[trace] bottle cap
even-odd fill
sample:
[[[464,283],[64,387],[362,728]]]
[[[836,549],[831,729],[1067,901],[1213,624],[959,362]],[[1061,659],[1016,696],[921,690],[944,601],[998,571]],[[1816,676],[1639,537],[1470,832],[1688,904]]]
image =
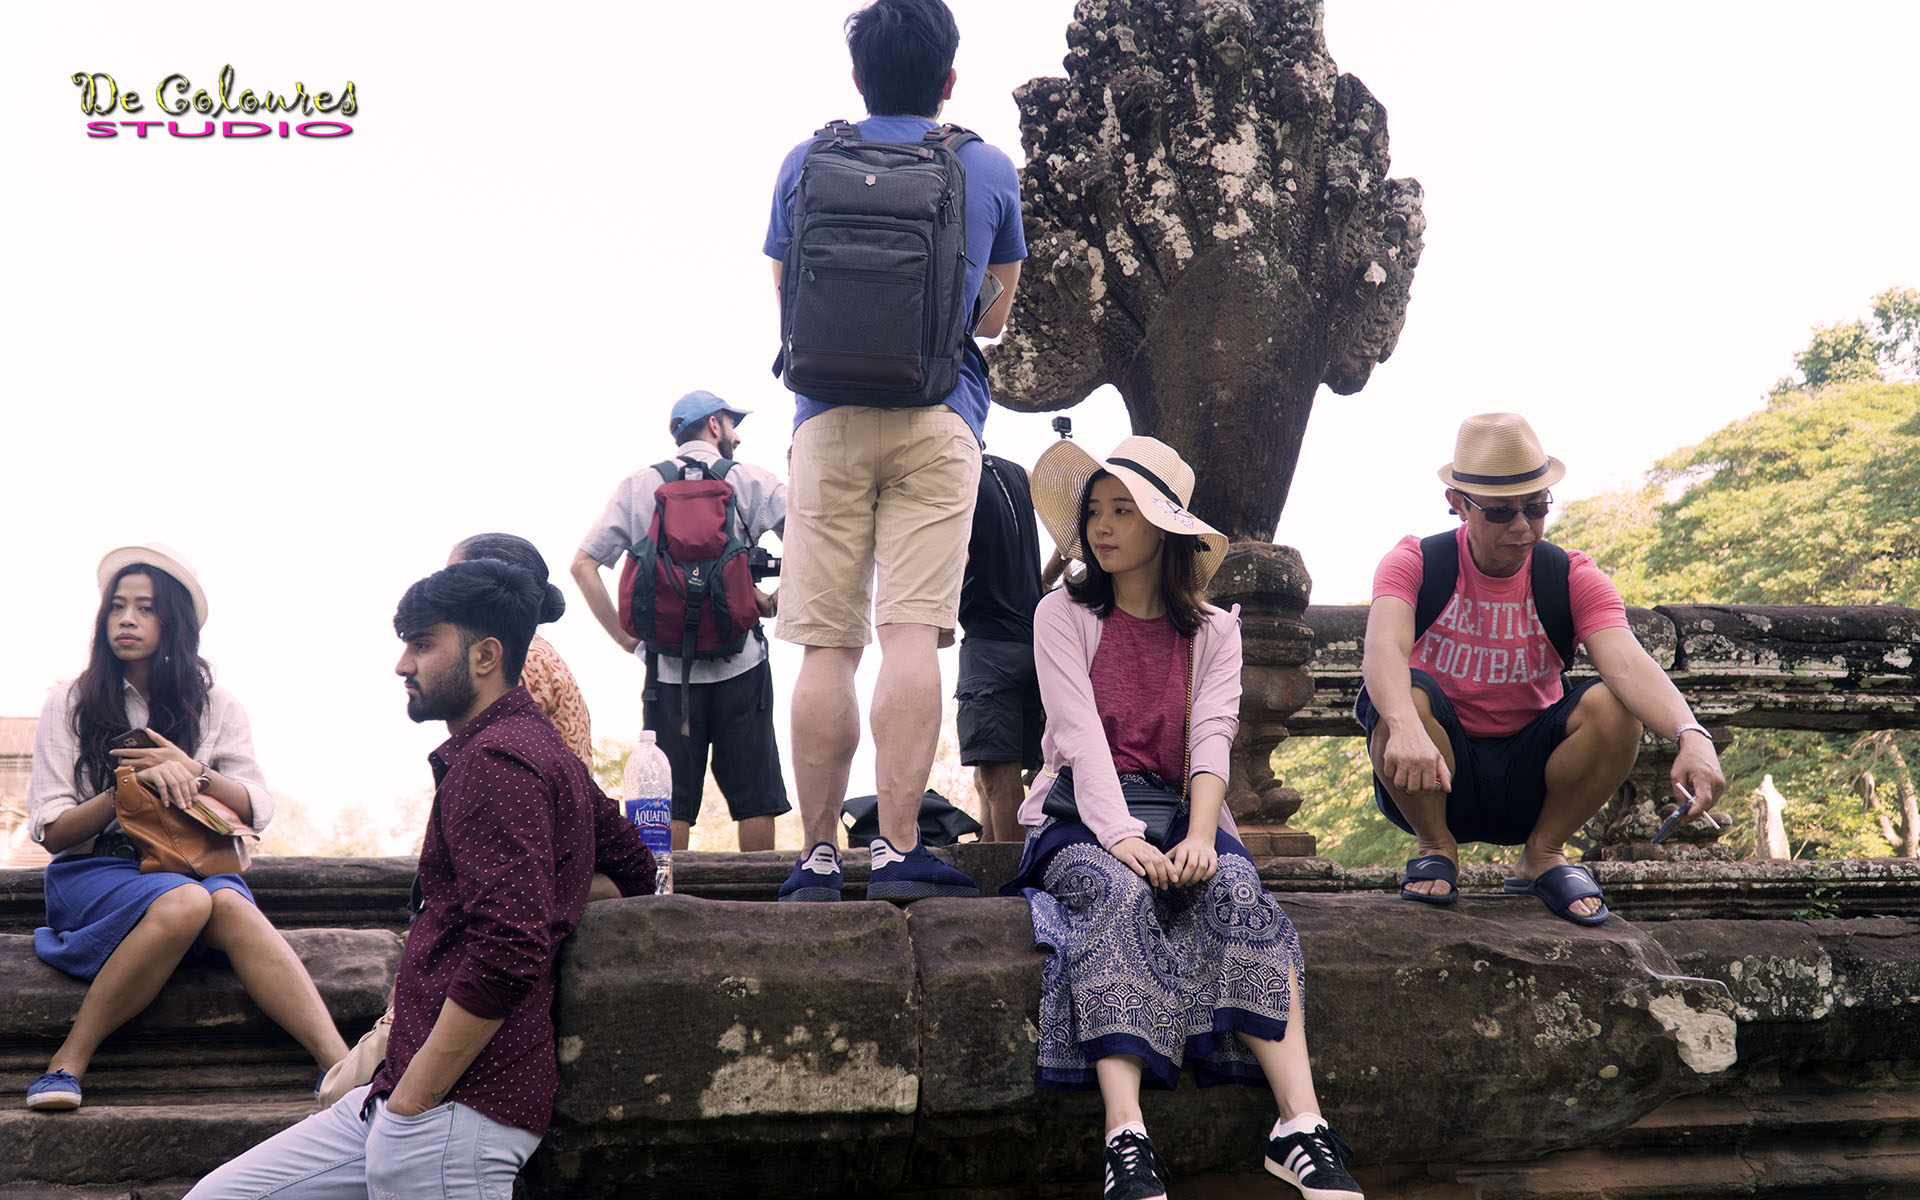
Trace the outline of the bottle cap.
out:
[[[649,730],[642,730],[638,736],[637,745],[651,745],[656,743],[656,738],[655,731]]]

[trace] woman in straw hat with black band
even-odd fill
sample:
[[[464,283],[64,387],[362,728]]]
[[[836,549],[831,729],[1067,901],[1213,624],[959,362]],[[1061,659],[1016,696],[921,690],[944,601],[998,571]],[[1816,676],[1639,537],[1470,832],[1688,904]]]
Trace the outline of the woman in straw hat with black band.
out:
[[[44,962],[91,983],[68,1036],[27,1092],[27,1107],[44,1112],[80,1107],[81,1079],[104,1037],[148,1006],[186,955],[209,950],[224,952],[253,1000],[327,1068],[344,1056],[347,1049],[302,962],[258,909],[241,877],[227,873],[203,879],[163,871],[141,872],[138,848],[118,829],[114,799],[116,767],[127,766],[166,802],[183,808],[204,792],[256,828],[272,817],[273,799],[255,762],[246,714],[230,694],[212,682],[210,666],[197,653],[208,601],[194,571],[178,553],[158,544],[122,547],[105,555],[96,572],[101,594],[88,667],[73,683],[52,689],[37,726],[28,802],[31,835],[55,856],[44,874],[48,924],[35,931],[35,951]],[[132,730],[145,745],[114,744]]]
[[[1019,813],[1029,832],[1019,873],[1002,894],[1026,894],[1032,906],[1037,943],[1048,952],[1041,1005],[1038,1083],[1045,1088],[1098,1088],[1105,1103],[1107,1200],[1146,1200],[1165,1195],[1165,1166],[1145,1131],[1139,1100],[1141,1084],[1170,1089],[1187,1063],[1201,1086],[1232,1082],[1271,1088],[1281,1113],[1266,1147],[1266,1167],[1312,1200],[1351,1200],[1361,1194],[1343,1166],[1349,1150],[1317,1114],[1301,1011],[1303,961],[1296,932],[1260,881],[1224,804],[1230,747],[1239,721],[1241,646],[1238,616],[1207,605],[1203,590],[1225,554],[1227,538],[1187,510],[1195,475],[1174,450],[1153,438],[1129,437],[1103,462],[1066,440],[1049,447],[1031,474],[1035,508],[1066,557],[1082,563],[1081,573],[1042,599],[1035,612],[1035,658],[1047,723],[1042,745],[1045,767]]]

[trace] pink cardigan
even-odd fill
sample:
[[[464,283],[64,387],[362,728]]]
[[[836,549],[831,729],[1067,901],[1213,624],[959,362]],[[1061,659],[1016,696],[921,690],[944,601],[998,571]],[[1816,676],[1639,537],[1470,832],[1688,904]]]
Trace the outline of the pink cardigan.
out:
[[[1144,825],[1127,812],[1091,687],[1090,672],[1103,624],[1090,608],[1072,601],[1062,586],[1048,593],[1036,607],[1034,621],[1036,673],[1047,720],[1042,740],[1044,768],[1019,810],[1018,820],[1029,827],[1040,823],[1045,795],[1062,765],[1072,764],[1076,800],[1082,819],[1105,849],[1144,832]],[[1239,609],[1229,612],[1209,607],[1206,620],[1196,635],[1194,702],[1190,734],[1191,771],[1228,778],[1231,746],[1238,727],[1242,660]],[[1223,803],[1218,828],[1237,838],[1233,818]]]

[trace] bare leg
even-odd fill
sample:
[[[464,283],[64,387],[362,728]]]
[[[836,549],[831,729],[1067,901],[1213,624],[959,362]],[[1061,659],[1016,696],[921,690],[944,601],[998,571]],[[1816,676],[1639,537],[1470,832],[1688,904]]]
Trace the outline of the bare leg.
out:
[[[208,922],[211,907],[209,895],[198,884],[185,884],[159,896],[105,962],[89,988],[68,1035],[51,1059],[49,1070],[64,1070],[78,1078],[83,1076],[99,1046],[110,1033],[150,1005]]]
[[[762,816],[744,819],[736,823],[739,848],[742,852],[773,850],[775,843],[775,819],[771,816]]]
[[[227,954],[237,977],[260,1009],[302,1044],[322,1068],[329,1068],[346,1055],[348,1050],[303,963],[280,934],[254,904],[230,889],[223,889],[212,896],[212,913],[204,932],[206,944]]]
[[[845,798],[852,757],[860,741],[860,725],[855,675],[863,647],[823,647],[806,646],[792,696],[791,741],[796,794],[802,817],[805,843],[808,847],[820,842],[838,845],[839,811]]]
[[[983,841],[1019,841],[1025,836],[1017,820],[1017,811],[1024,796],[1020,764],[1012,762],[983,763],[975,767],[976,785],[982,797]]]
[[[692,823],[675,819],[671,821],[670,846],[673,851],[686,850],[689,846]]]
[[[1238,1035],[1259,1062],[1272,1090],[1282,1122],[1303,1114],[1321,1112],[1314,1090],[1306,1041],[1303,998],[1296,977],[1291,983],[1292,1004],[1285,1034],[1279,1041],[1258,1038],[1243,1033]]]
[[[1415,831],[1419,856],[1439,854],[1458,863],[1458,844],[1445,822],[1446,792],[1407,792],[1394,785],[1383,772],[1382,766],[1389,740],[1386,727],[1383,723],[1375,726],[1369,749],[1376,777],[1380,778],[1402,815]],[[1446,731],[1431,714],[1431,702],[1425,691],[1417,687],[1412,690],[1412,702],[1434,744],[1444,759],[1450,775],[1455,768],[1453,749]],[[1408,884],[1408,890],[1427,895],[1445,895],[1452,889],[1443,880],[1424,880]]]
[[[1096,1074],[1105,1109],[1105,1130],[1109,1132],[1128,1122],[1144,1124],[1139,1100],[1142,1074],[1142,1059],[1131,1055],[1111,1055],[1095,1061]]]
[[[1603,807],[1627,777],[1637,756],[1642,727],[1603,682],[1586,689],[1567,721],[1567,738],[1550,754],[1545,771],[1546,798],[1516,869],[1519,878],[1529,879],[1566,862],[1563,844]],[[1598,909],[1600,900],[1585,896],[1568,906],[1577,915],[1590,915]]]
[[[983,767],[975,764],[972,771],[972,778],[982,831],[980,837],[981,842],[992,842],[997,840],[995,818],[988,792]]]
[[[918,844],[918,815],[938,741],[941,715],[940,678],[937,650],[938,631],[933,625],[903,624],[880,625],[878,633],[883,658],[872,701],[871,724],[874,737],[880,832],[898,849],[905,851]]]

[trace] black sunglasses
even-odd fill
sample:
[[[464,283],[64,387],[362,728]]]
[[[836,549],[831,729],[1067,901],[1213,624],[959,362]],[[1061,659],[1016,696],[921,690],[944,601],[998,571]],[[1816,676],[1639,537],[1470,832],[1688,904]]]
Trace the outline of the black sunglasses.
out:
[[[1462,491],[1461,499],[1469,506],[1480,511],[1489,522],[1496,525],[1504,525],[1510,523],[1516,515],[1523,514],[1528,520],[1537,520],[1548,516],[1552,498],[1550,493],[1546,499],[1521,506],[1482,506]]]

